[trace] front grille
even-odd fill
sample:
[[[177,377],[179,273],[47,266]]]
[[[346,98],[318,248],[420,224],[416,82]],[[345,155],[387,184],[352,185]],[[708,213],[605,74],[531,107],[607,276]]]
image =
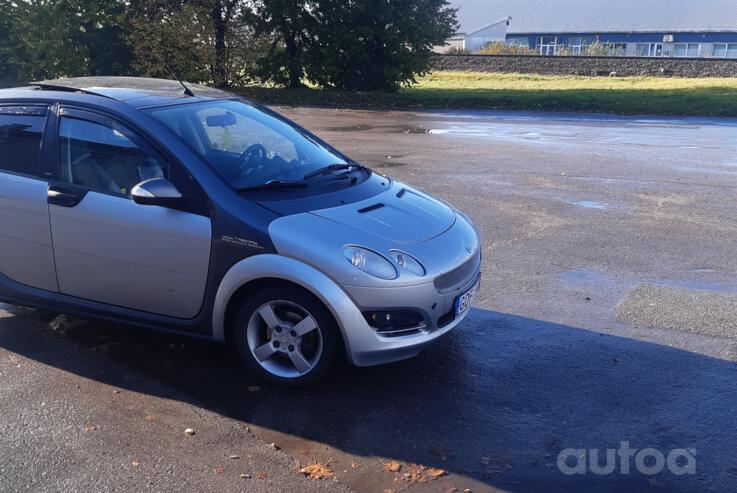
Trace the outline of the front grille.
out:
[[[434,282],[435,288],[439,293],[444,294],[451,292],[458,288],[471,279],[478,271],[480,267],[481,255],[479,250],[462,264],[458,267],[436,278]]]

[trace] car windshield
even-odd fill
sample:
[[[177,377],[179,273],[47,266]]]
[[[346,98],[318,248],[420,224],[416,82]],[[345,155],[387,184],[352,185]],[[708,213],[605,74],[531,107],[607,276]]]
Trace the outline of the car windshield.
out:
[[[309,136],[284,121],[245,102],[233,100],[218,100],[209,102],[194,103],[150,109],[149,113],[162,122],[187,142],[200,154],[236,189],[246,189],[270,183],[303,181],[305,175],[331,165],[347,164],[344,159]]]

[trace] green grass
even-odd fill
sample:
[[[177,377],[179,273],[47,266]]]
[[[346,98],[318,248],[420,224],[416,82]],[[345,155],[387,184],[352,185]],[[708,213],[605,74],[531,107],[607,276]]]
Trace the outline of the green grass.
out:
[[[611,113],[622,114],[725,116],[737,116],[737,78],[704,78],[696,79],[657,77],[607,77],[545,76],[522,74],[499,74],[456,72],[436,72],[420,79],[417,84],[396,93],[353,93],[310,88],[294,90],[255,87],[246,89],[244,93],[253,98],[271,104],[304,105],[368,108],[476,108]]]

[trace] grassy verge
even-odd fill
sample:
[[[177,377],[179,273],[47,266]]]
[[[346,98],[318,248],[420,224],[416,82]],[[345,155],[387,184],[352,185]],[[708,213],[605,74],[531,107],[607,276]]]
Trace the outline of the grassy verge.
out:
[[[717,78],[689,79],[681,78],[545,76],[522,74],[499,74],[452,72],[437,72],[420,79],[418,83],[395,94],[383,93],[354,93],[306,88],[295,90],[252,87],[243,91],[247,96],[269,104],[300,105],[364,108],[475,108],[610,113],[623,114],[724,116],[737,117],[737,79]]]

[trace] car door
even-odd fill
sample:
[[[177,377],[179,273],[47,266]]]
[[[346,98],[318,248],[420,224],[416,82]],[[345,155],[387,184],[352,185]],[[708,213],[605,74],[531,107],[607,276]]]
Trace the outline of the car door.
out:
[[[47,106],[19,105],[0,105],[0,274],[6,278],[21,284],[50,291],[58,290],[54,266],[47,200],[47,181],[42,177],[41,152],[44,129],[48,111]]]
[[[183,188],[185,182],[174,178],[182,172],[169,163],[137,133],[109,117],[77,109],[61,108],[58,121],[56,181],[49,187],[48,198],[59,291],[64,294],[126,308],[184,319],[196,317],[202,305],[208,276],[211,244],[211,223],[206,214],[183,207],[173,208],[135,204],[129,195],[134,185],[147,179],[161,177],[170,178],[185,196],[195,192]]]

